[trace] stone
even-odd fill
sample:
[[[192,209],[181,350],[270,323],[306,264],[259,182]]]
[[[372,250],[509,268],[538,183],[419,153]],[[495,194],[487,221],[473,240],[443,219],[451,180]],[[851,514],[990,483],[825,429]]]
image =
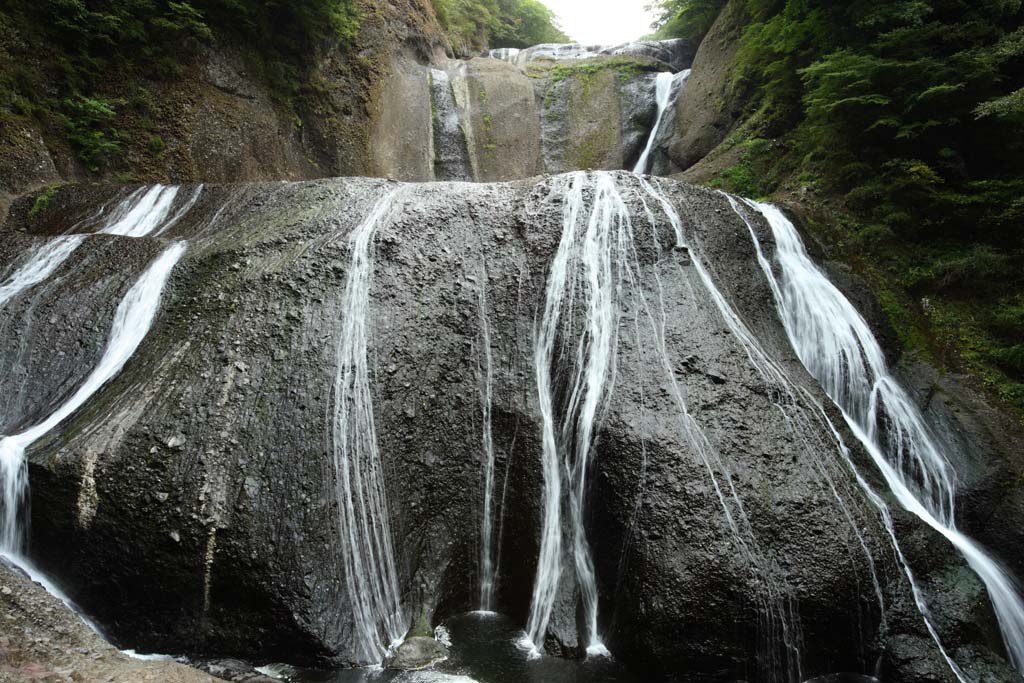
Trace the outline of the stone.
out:
[[[397,649],[394,655],[385,662],[386,668],[402,670],[411,670],[424,668],[440,661],[447,657],[448,649],[441,643],[433,638],[421,636],[414,636],[406,639]]]

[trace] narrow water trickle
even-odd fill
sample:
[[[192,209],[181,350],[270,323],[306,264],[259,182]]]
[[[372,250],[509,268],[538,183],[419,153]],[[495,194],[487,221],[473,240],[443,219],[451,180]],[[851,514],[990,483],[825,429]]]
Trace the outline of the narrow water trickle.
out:
[[[3,508],[0,518],[0,553],[20,558],[24,550],[27,512],[23,509],[28,493],[28,470],[24,455],[27,448],[87,402],[102,386],[119,373],[146,336],[155,318],[163,289],[173,268],[186,250],[186,243],[180,242],[167,247],[152,263],[127,293],[117,308],[107,346],[98,365],[73,395],[44,421],[22,433],[0,439],[0,502]]]
[[[496,578],[495,551],[493,541],[495,521],[494,515],[495,462],[492,421],[493,391],[493,362],[489,319],[487,307],[486,289],[487,285],[486,270],[482,268],[480,279],[479,313],[481,329],[481,341],[484,363],[481,386],[483,467],[484,471],[484,501],[481,528],[480,590],[479,611],[490,612],[494,611],[494,594]]]
[[[465,134],[463,130],[449,74],[444,70],[430,69],[430,85],[432,105],[434,177],[438,181],[449,181],[470,180],[472,176]]]
[[[372,244],[377,231],[391,216],[399,194],[396,190],[378,201],[368,216],[356,227],[348,238],[351,260],[342,302],[340,335],[338,344],[332,423],[336,494],[339,505],[340,536],[347,592],[353,615],[355,635],[355,658],[362,664],[379,664],[391,646],[404,636],[406,624],[401,605],[388,512],[388,507],[374,418],[367,353],[369,298],[373,267]]]
[[[729,467],[690,410],[685,392],[677,381],[665,338],[665,307],[659,278],[655,277],[658,286],[655,306],[645,301],[644,308],[653,330],[664,371],[680,414],[680,424],[683,440],[699,458],[707,473],[737,548],[762,588],[759,607],[762,655],[767,665],[763,667],[773,680],[777,672],[782,672],[785,680],[795,683],[802,680],[801,643],[801,628],[784,572],[771,561],[761,547],[734,481]],[[700,283],[755,370],[767,384],[789,394],[790,384],[785,374],[768,355],[716,285],[700,256],[687,241],[681,217],[660,188],[640,177],[639,182],[644,195],[661,210],[672,226],[677,249],[685,249]],[[653,212],[647,207],[649,220],[654,224]],[[789,420],[793,414],[779,406]],[[839,494],[833,487],[832,492],[839,499]]]
[[[1016,669],[1024,670],[1024,606],[1017,581],[979,545],[957,530],[955,517],[956,475],[915,403],[888,370],[883,353],[867,322],[810,258],[793,224],[774,206],[746,200],[746,205],[764,216],[772,230],[779,277],[765,257],[753,226],[747,224],[759,254],[759,261],[773,291],[780,318],[801,361],[843,413],[848,425],[874,461],[900,504],[945,537],[958,550],[985,584],[1000,626],[1005,646]],[[743,217],[734,199],[733,208]]]

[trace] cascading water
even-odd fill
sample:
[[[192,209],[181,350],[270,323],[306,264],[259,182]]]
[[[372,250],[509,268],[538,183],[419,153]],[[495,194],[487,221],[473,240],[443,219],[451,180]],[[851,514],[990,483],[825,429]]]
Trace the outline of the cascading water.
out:
[[[465,135],[463,131],[450,78],[446,71],[438,69],[430,69],[430,85],[432,101],[434,170],[435,180],[467,180],[472,177]]]
[[[479,611],[492,612],[494,608],[494,594],[496,578],[496,565],[493,546],[494,524],[495,457],[492,422],[493,390],[493,362],[486,294],[486,272],[481,272],[479,305],[480,309],[481,341],[484,364],[481,386],[482,420],[482,441],[484,464],[484,501],[481,528],[480,592]]]
[[[85,237],[80,235],[53,238],[33,252],[26,263],[13,274],[0,287],[0,307],[25,290],[48,278],[56,269],[60,267],[81,244]]]
[[[378,202],[367,217],[353,230],[348,240],[351,258],[341,313],[342,325],[337,350],[337,372],[334,385],[334,405],[332,426],[336,492],[339,508],[340,536],[347,592],[352,607],[355,635],[355,658],[362,663],[378,665],[390,647],[404,636],[406,623],[402,611],[389,522],[388,508],[374,419],[367,354],[369,296],[373,267],[372,242],[380,226],[386,222],[395,209],[399,193],[391,192]]]
[[[160,229],[155,232],[155,236],[159,236],[165,233],[182,220],[195,205],[202,194],[204,188],[204,184],[197,185],[188,201],[169,219],[162,223],[157,223]],[[176,186],[173,190],[175,194],[171,196],[171,202],[173,202],[174,197],[178,192]]]
[[[985,583],[1010,657],[1018,671],[1024,669],[1024,607],[1016,581],[983,549],[955,528],[955,475],[916,405],[889,372],[882,351],[867,322],[808,256],[794,225],[774,206],[747,201],[747,205],[764,216],[772,230],[779,273],[777,278],[769,262],[761,254],[761,266],[771,285],[780,317],[789,337],[802,362],[842,410],[847,423],[875,462],[900,504],[945,537],[962,553],[970,566]],[[761,253],[761,244],[749,223],[752,238]]]
[[[691,412],[684,392],[677,381],[674,368],[667,350],[665,330],[665,309],[659,278],[655,278],[658,285],[656,307],[645,301],[643,307],[659,344],[657,349],[671,393],[679,409],[682,437],[701,461],[710,479],[737,548],[762,586],[761,611],[765,618],[762,626],[764,655],[768,663],[765,668],[773,680],[777,670],[784,671],[787,681],[801,681],[800,627],[787,586],[777,567],[769,561],[760,546],[728,467]],[[671,225],[675,238],[675,248],[686,250],[702,287],[711,299],[726,325],[745,352],[751,364],[765,382],[785,392],[789,391],[789,380],[771,359],[719,290],[699,255],[690,248],[684,232],[682,219],[671,203],[658,188],[641,178],[639,182],[643,193],[660,208]],[[648,218],[653,226],[656,220],[648,206]],[[830,483],[832,493],[841,504],[839,493]],[[776,642],[776,632],[781,633],[781,642]],[[776,659],[780,650],[783,658],[781,662]],[[856,525],[851,521],[851,525],[858,536]]]
[[[140,237],[148,235],[160,225],[166,217],[178,192],[178,188],[157,185],[145,190],[137,190],[119,205],[103,228],[99,230],[100,234]],[[26,263],[0,285],[0,308],[27,289],[47,279],[82,245],[86,235],[66,235],[49,240],[33,252]],[[194,204],[200,190],[197,190],[189,204],[181,210],[175,218],[175,223]]]
[[[612,257],[623,258],[629,213],[610,174],[595,174],[589,211],[585,205],[586,173],[570,175],[570,186],[564,197],[562,237],[549,273],[544,310],[534,348],[534,364],[543,424],[544,513],[540,555],[527,631],[528,645],[538,652],[543,644],[560,579],[562,546],[561,525],[562,471],[568,476],[568,503],[573,534],[573,556],[582,605],[588,654],[607,654],[597,630],[598,601],[593,562],[584,526],[585,496],[597,422],[611,390],[618,330],[618,304],[616,296],[621,274]],[[563,405],[555,406],[555,377],[565,372],[571,378]],[[581,330],[573,330],[573,306],[582,300],[585,318]],[[558,359],[563,356],[575,359],[571,368],[557,368]],[[576,348],[558,349],[575,337]]]
[[[517,48],[501,48],[497,49],[493,49],[488,52],[488,57],[495,59],[515,63],[521,50]]]
[[[168,247],[151,264],[123,298],[116,311],[106,350],[98,365],[74,394],[44,421],[20,434],[4,437],[0,442],[0,492],[3,509],[0,518],[0,553],[17,557],[24,551],[23,504],[28,494],[28,474],[24,454],[28,447],[77,410],[105,384],[120,372],[147,334],[156,316],[164,287],[174,266],[185,252],[186,244],[180,241]]]
[[[576,574],[589,642],[587,654],[608,654],[597,635],[597,595],[594,567],[584,529],[585,495],[596,427],[614,384],[619,321],[623,307],[642,312],[657,341],[655,353],[680,413],[681,437],[701,460],[711,480],[733,537],[764,590],[763,602],[766,670],[785,670],[787,681],[800,681],[800,630],[788,589],[759,546],[727,466],[690,412],[667,351],[664,302],[659,283],[656,295],[648,297],[641,286],[632,219],[613,174],[601,172],[589,183],[587,174],[573,174],[564,195],[562,236],[548,278],[545,307],[535,344],[534,361],[543,425],[544,512],[540,555],[524,645],[536,653],[542,645],[556,596],[562,567],[561,500],[568,498]],[[765,380],[783,383],[783,377],[716,288],[708,273],[693,254],[700,280]],[[685,248],[682,222],[668,200],[648,182],[637,179],[640,199],[651,198],[662,210],[675,231],[675,248]],[[657,239],[657,218],[648,207],[646,211],[656,253],[664,253]],[[567,388],[555,387],[555,377],[568,377]],[[571,368],[559,367],[559,359],[573,359]],[[582,308],[582,322],[575,325],[576,307]],[[585,201],[588,190],[592,195],[589,207]],[[775,664],[778,651],[785,659]],[[566,396],[557,406],[555,396]],[[842,502],[833,486],[833,495]]]
[[[103,228],[99,230],[99,234],[116,235],[128,237],[142,237],[150,234],[162,223],[169,213],[179,190],[177,186],[155,185],[147,189],[140,189],[125,201]]]
[[[684,87],[690,73],[689,68],[675,75],[670,72],[662,72],[657,74],[656,79],[655,91],[657,108],[657,114],[646,145],[633,170],[635,174],[645,174],[648,170],[650,156],[655,146],[660,133],[665,112],[669,107],[674,89]]]

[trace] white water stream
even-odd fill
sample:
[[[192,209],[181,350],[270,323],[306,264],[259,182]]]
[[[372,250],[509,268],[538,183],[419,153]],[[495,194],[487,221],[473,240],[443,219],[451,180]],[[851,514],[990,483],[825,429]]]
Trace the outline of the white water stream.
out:
[[[28,491],[28,472],[24,456],[26,449],[86,403],[101,387],[118,374],[146,336],[159,308],[161,294],[171,271],[186,249],[185,243],[179,242],[168,247],[153,262],[125,295],[117,309],[105,352],[98,365],[72,396],[42,422],[19,434],[0,438],[0,501],[4,507],[0,519],[0,552],[17,557],[21,555],[24,545],[23,505]]]
[[[481,329],[481,341],[484,364],[481,391],[482,413],[482,440],[484,463],[484,501],[481,534],[480,587],[479,610],[485,612],[492,612],[494,608],[494,596],[496,576],[495,550],[493,540],[496,521],[494,517],[495,461],[492,421],[493,393],[493,356],[491,346],[490,326],[488,317],[486,293],[487,282],[486,271],[482,268],[480,284],[479,310]]]
[[[99,234],[139,237],[148,235],[162,223],[170,210],[179,188],[156,185],[135,191],[116,208]],[[66,235],[51,239],[32,252],[27,262],[0,285],[0,308],[20,293],[50,277],[84,242],[86,235]],[[195,202],[201,190],[201,185],[189,203],[178,213],[173,222],[177,221]]]
[[[341,333],[337,349],[337,372],[334,385],[334,407],[332,421],[334,467],[347,595],[353,612],[357,661],[367,664],[379,664],[389,648],[404,637],[407,624],[402,611],[381,461],[374,419],[367,354],[369,299],[373,268],[373,240],[378,230],[393,214],[399,193],[391,192],[377,202],[369,215],[353,230],[348,240],[351,259],[341,310]]]
[[[541,549],[527,629],[527,645],[540,652],[557,593],[562,567],[562,505],[564,472],[572,536],[572,552],[585,625],[586,651],[591,655],[608,654],[597,631],[598,600],[593,561],[585,530],[586,490],[597,425],[613,384],[619,313],[617,297],[621,274],[618,264],[632,240],[628,232],[628,209],[621,197],[612,174],[596,173],[591,184],[586,173],[571,174],[563,205],[563,228],[560,243],[548,276],[545,306],[534,346],[534,363],[543,427],[544,514],[541,538]],[[559,376],[568,377],[568,391],[561,405],[554,405]],[[573,324],[576,305],[582,307],[584,318],[579,330]],[[573,358],[572,367],[559,367],[559,357]],[[593,193],[588,207],[584,196],[587,188]]]
[[[1016,581],[984,549],[955,528],[956,477],[915,403],[888,370],[883,353],[869,326],[857,310],[810,259],[793,224],[774,206],[747,201],[747,205],[764,216],[771,228],[776,246],[775,255],[779,270],[778,278],[764,255],[755,231],[748,221],[747,225],[759,253],[760,264],[772,287],[781,320],[800,359],[842,411],[849,426],[873,460],[901,505],[943,536],[959,550],[987,588],[1010,659],[1019,671],[1024,663],[1024,607]],[[959,677],[964,676],[947,657]]]
[[[656,75],[656,92],[657,114],[646,145],[633,170],[635,174],[645,174],[648,170],[650,156],[653,151],[660,133],[665,114],[670,105],[672,93],[678,81],[680,88],[684,87],[691,70],[686,69],[675,75],[670,72],[661,72]]]

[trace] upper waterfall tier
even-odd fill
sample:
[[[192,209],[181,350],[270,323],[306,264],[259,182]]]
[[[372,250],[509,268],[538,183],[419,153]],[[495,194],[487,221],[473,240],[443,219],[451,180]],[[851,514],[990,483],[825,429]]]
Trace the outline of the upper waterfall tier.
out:
[[[361,178],[179,188],[159,228],[142,238],[93,233],[50,277],[14,295],[0,310],[0,384],[0,432],[14,435],[41,422],[73,395],[99,363],[119,305],[134,280],[175,239],[190,241],[166,286],[159,315],[125,369],[26,451],[32,482],[30,552],[124,646],[146,651],[198,652],[321,665],[376,657],[401,627],[478,608],[486,585],[494,608],[521,623],[548,654],[575,654],[602,646],[653,681],[682,671],[795,683],[837,671],[871,672],[880,657],[890,680],[953,680],[935,640],[962,666],[1012,681],[983,585],[934,530],[889,501],[885,479],[791,346],[747,226],[720,192],[624,173],[592,172],[497,184],[445,183],[406,184]],[[97,210],[127,195],[118,187],[68,186],[33,216],[28,200],[15,206],[0,240],[3,282],[39,246],[67,232],[98,233],[106,223]],[[1009,463],[987,453],[982,477],[967,456],[957,459],[964,531],[986,546],[1018,534],[1013,500],[997,483],[1016,474]],[[1019,544],[1005,543],[1002,559],[1017,570]],[[757,235],[772,234],[762,215],[749,212]],[[936,433],[962,434],[966,428],[954,422]]]
[[[612,48],[565,45],[540,46],[518,53],[495,51],[496,58],[477,58],[466,61],[451,61],[428,67],[415,62],[399,60],[382,87],[383,106],[373,131],[375,166],[380,175],[407,181],[455,180],[500,181],[578,170],[630,170],[644,156],[645,170],[659,174],[668,170],[667,150],[675,136],[676,100],[683,91],[681,78],[668,92],[658,87],[659,75],[685,72],[693,58],[683,41],[653,41]],[[651,136],[660,121],[660,135]]]
[[[696,51],[696,46],[693,42],[680,39],[662,40],[638,41],[611,46],[607,45],[559,44],[543,44],[520,50],[507,48],[492,50],[487,55],[493,58],[511,62],[519,66],[524,66],[535,60],[578,60],[604,56],[634,56],[645,57],[657,60],[677,71],[691,67]]]

